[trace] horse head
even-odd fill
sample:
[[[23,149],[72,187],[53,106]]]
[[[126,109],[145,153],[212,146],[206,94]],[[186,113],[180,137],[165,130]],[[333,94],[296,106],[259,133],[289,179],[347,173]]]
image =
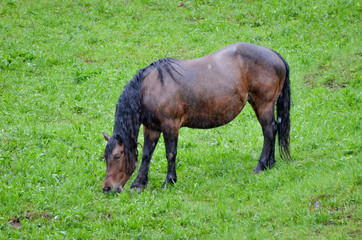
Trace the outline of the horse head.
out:
[[[106,162],[106,167],[107,165],[105,179],[103,183],[103,193],[111,192],[112,188],[115,192],[121,193],[124,186],[131,176],[136,168],[136,161],[133,166],[129,169],[127,162],[124,146],[124,144],[118,140],[113,136],[111,137],[104,132],[103,135],[107,142],[106,148],[104,153],[104,157]]]

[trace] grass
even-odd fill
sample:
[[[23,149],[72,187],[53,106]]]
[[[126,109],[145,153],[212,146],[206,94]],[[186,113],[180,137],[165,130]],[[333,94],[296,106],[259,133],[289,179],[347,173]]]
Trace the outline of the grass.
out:
[[[43,1],[2,0],[0,5],[0,239],[241,239],[346,239],[361,238],[361,148],[362,144],[361,115],[361,10],[359,1],[257,1],[217,1],[209,0],[187,1]],[[143,67],[160,58],[171,57],[186,59],[200,57],[238,41],[250,42],[271,48],[281,53],[290,64],[293,102],[292,111],[291,151],[295,161],[283,162],[278,156],[276,168],[258,175],[251,175],[262,148],[262,133],[251,107],[247,106],[234,121],[223,127],[207,130],[181,129],[177,162],[178,182],[173,188],[160,189],[166,173],[164,144],[161,140],[154,154],[150,170],[149,188],[140,193],[130,193],[128,183],[123,194],[102,195],[102,183],[106,169],[102,156],[105,144],[101,131],[112,132],[115,105],[124,85]]]

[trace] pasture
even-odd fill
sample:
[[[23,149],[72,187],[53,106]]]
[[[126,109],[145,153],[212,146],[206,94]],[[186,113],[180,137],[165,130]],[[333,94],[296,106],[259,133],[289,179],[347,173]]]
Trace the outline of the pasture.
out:
[[[361,6],[358,0],[285,1],[236,0],[220,1],[211,0],[181,1],[162,0],[112,1],[80,0],[49,1],[1,0],[0,5],[0,239],[307,239],[361,239],[362,118],[361,55]],[[103,157],[105,142],[101,131],[112,133],[116,103],[124,86],[140,69],[161,58],[168,57],[183,59],[199,58],[234,42],[249,42],[270,48],[280,53],[290,65],[292,98],[291,117],[291,153],[294,161],[282,161],[277,150],[275,168],[257,175],[251,173],[258,161],[263,143],[261,128],[249,103],[237,118],[227,125],[210,130],[181,129],[178,143],[177,166],[178,182],[172,187],[161,189],[167,170],[164,143],[161,137],[151,161],[148,187],[140,193],[130,192],[130,186],[136,175],[137,169],[121,194],[102,194],[102,185],[106,167]],[[139,142],[143,144],[143,137],[140,133]]]

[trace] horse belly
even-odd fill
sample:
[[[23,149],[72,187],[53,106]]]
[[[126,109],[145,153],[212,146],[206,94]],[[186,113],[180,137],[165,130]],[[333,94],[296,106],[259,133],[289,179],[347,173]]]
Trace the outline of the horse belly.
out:
[[[241,101],[240,98],[234,98],[228,97],[220,101],[216,101],[212,99],[206,102],[200,100],[196,105],[186,107],[187,111],[185,111],[185,120],[183,126],[193,128],[198,128],[203,129],[212,128],[224,125],[228,123],[234,119],[241,111],[245,105],[245,101]]]

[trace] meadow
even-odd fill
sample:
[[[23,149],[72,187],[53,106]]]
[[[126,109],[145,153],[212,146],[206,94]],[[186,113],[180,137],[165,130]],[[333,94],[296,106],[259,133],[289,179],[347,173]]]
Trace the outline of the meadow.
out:
[[[361,59],[362,55],[361,32],[361,2],[356,0],[285,1],[235,0],[220,1],[212,0],[179,1],[165,0],[135,1],[60,0],[0,0],[0,239],[361,239],[362,117]],[[251,173],[260,156],[263,140],[261,128],[250,105],[246,106],[239,116],[228,125],[209,130],[181,129],[178,148],[177,163],[178,182],[172,187],[161,189],[167,170],[164,145],[162,138],[156,149],[151,163],[148,188],[138,194],[129,191],[135,173],[122,194],[102,194],[102,185],[106,167],[103,157],[105,143],[101,131],[112,134],[115,106],[124,86],[139,70],[160,58],[169,57],[184,59],[202,57],[234,42],[249,42],[277,50],[290,65],[292,98],[291,119],[291,151],[294,161],[284,161],[276,154],[277,165],[272,169],[257,175]],[[144,142],[141,134],[138,142]]]

